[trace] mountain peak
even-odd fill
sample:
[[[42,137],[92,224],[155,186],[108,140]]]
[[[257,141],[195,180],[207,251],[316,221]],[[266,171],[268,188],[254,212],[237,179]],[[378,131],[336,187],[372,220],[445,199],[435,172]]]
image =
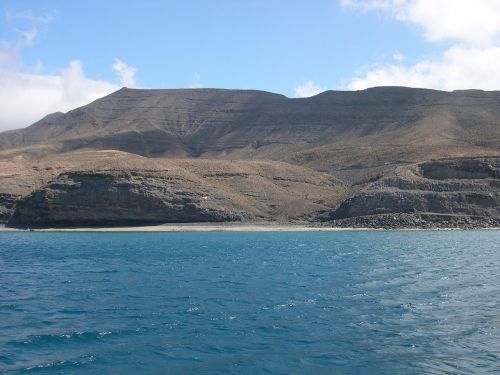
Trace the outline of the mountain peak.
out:
[[[500,140],[500,118],[496,105],[500,100],[500,92],[466,91],[450,92],[402,87],[378,87],[360,91],[327,91],[310,98],[290,99],[282,95],[263,91],[208,88],[192,89],[137,89],[123,88],[112,94],[64,114],[60,113],[51,114],[26,129],[0,134],[0,154],[28,153],[35,156],[86,149],[103,150],[114,149],[146,156],[163,157],[267,158],[311,165],[324,170],[342,165],[382,166],[387,162],[398,160],[418,161],[426,155],[441,156],[453,156],[471,152],[489,153],[496,150]]]

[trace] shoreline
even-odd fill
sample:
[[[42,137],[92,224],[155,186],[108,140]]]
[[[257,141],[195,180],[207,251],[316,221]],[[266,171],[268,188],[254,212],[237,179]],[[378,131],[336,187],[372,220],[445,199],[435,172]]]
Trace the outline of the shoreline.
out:
[[[97,232],[322,232],[362,230],[360,231],[375,230],[370,228],[355,228],[310,226],[302,224],[242,224],[220,223],[215,224],[211,223],[184,223],[180,224],[171,223],[166,224],[143,226],[105,227],[85,227],[63,228],[35,228],[25,229],[0,226],[0,232]],[[384,229],[375,229],[379,231]]]
[[[500,230],[499,227],[466,229],[453,227],[447,228],[438,227],[434,228],[376,228],[344,227],[329,227],[315,226],[300,224],[232,224],[226,223],[222,224],[204,223],[193,223],[171,224],[167,224],[143,226],[109,227],[85,227],[63,228],[39,228],[25,229],[6,227],[0,224],[0,232],[334,232],[357,231],[454,231],[477,230]]]

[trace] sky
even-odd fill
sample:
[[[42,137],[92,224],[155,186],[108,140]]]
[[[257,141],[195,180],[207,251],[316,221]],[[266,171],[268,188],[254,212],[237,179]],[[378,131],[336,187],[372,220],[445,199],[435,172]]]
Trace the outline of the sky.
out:
[[[376,86],[398,85],[446,90],[473,89],[500,90],[500,0],[181,0],[92,0],[78,1],[56,0],[0,0],[0,131],[28,126],[47,114],[59,111],[66,112],[110,93],[124,86],[132,88],[197,88],[206,87],[264,90],[283,94],[289,97],[308,97],[326,90],[359,90]]]

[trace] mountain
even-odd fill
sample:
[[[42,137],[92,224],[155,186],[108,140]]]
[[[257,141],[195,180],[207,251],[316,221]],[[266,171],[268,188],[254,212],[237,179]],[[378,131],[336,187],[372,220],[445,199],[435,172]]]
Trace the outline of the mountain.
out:
[[[146,203],[134,194],[114,203],[130,222],[135,217],[140,222],[169,221],[224,220],[345,220],[352,217],[430,210],[436,214],[497,217],[498,211],[490,207],[467,210],[459,210],[471,196],[459,193],[445,196],[450,200],[440,212],[432,211],[435,205],[423,203],[430,196],[423,193],[425,189],[445,189],[432,181],[413,185],[412,194],[402,194],[402,189],[388,189],[386,184],[402,174],[414,181],[428,178],[418,173],[422,165],[434,165],[438,159],[446,160],[460,170],[487,164],[494,169],[499,167],[495,157],[500,157],[500,93],[471,90],[448,92],[400,87],[380,87],[359,91],[328,91],[310,98],[291,98],[263,91],[210,89],[153,90],[123,89],[67,113],[54,113],[24,129],[0,133],[0,164],[9,165],[13,172],[0,174],[0,181],[4,186],[0,194],[0,211],[4,212],[4,222],[21,223],[98,224],[100,219],[86,221],[85,214],[78,214],[79,220],[49,218],[48,213],[70,204],[67,197],[80,202],[78,206],[87,212],[107,205],[82,208],[92,195],[74,195],[73,186],[109,192],[120,191],[119,186],[127,185],[126,191],[139,192],[155,201]],[[220,195],[217,206],[200,205],[200,182],[208,181],[199,168],[225,170],[235,159],[245,171],[231,180],[219,177],[213,191],[234,191],[229,195]],[[175,188],[199,199],[186,205],[190,212],[174,213],[175,199],[157,186],[170,186],[165,172],[170,164],[178,167],[180,162],[196,180],[180,179]],[[466,187],[457,189],[495,195],[500,177],[495,174],[488,177],[486,182],[471,183],[463,172],[448,178]],[[306,178],[289,193],[276,194],[266,202],[251,199],[252,194],[264,197],[269,196],[268,187],[281,181],[295,181],[298,174]],[[92,168],[101,151],[112,152],[106,160],[121,160],[113,167]],[[151,215],[139,210],[128,212],[124,204],[128,199],[137,200],[157,213]],[[243,186],[261,179],[269,181],[255,186],[250,193],[240,189],[235,194],[233,184]],[[108,209],[101,223],[121,222]],[[231,200],[234,194],[245,197],[247,204],[238,206]],[[422,203],[396,204],[403,195],[412,201]],[[57,170],[52,167],[65,160],[73,162]],[[131,165],[141,165],[133,170],[141,176],[140,181],[131,174]],[[261,173],[262,164],[267,163],[266,175]],[[288,173],[280,181],[280,170]],[[317,184],[326,187],[318,194]],[[455,160],[470,160],[461,164]],[[155,165],[155,172],[147,172]]]
[[[82,150],[98,150],[113,149],[150,157],[198,157],[224,159],[268,159],[288,162],[326,171],[348,169],[380,168],[387,164],[422,161],[428,158],[475,155],[479,156],[497,153],[500,142],[500,92],[486,92],[474,90],[449,92],[398,87],[383,87],[359,91],[328,91],[310,98],[291,99],[284,96],[260,91],[207,89],[169,90],[141,90],[125,88],[85,106],[66,113],[53,114],[24,129],[0,134],[0,155],[24,154],[38,157],[58,153]]]

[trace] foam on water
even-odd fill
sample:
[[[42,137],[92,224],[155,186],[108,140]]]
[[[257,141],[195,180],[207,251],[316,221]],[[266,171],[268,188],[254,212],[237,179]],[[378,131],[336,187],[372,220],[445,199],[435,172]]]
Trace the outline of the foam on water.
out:
[[[500,369],[500,234],[491,230],[465,232],[370,232],[302,233],[0,233],[0,371],[4,373],[71,374],[231,373],[240,374],[268,373],[403,374],[494,374]]]

